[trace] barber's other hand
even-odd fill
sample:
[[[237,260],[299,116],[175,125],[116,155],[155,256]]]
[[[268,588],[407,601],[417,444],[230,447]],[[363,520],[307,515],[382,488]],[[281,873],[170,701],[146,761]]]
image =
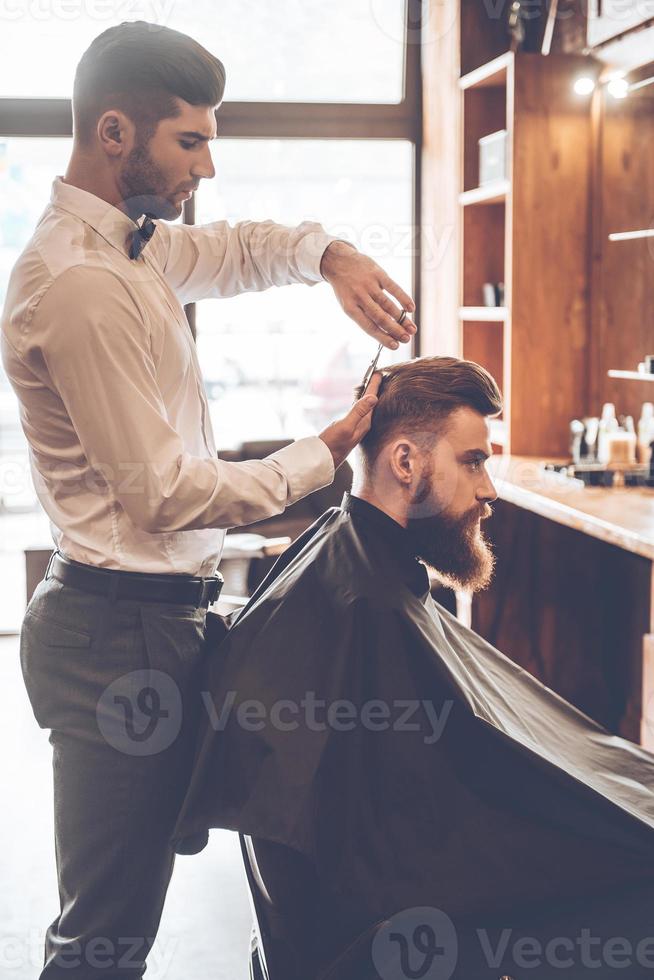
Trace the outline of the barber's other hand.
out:
[[[353,246],[341,241],[334,241],[328,246],[321,260],[321,273],[326,281],[330,283],[340,304],[346,313],[369,335],[389,349],[397,349],[400,343],[407,343],[416,332],[416,326],[408,315],[401,326],[398,322],[403,309],[409,314],[415,311],[415,304],[411,297],[394,282],[375,261],[360,252]]]
[[[378,400],[377,395],[381,382],[382,377],[381,373],[374,373],[365,396],[356,402],[344,418],[333,423],[320,434],[320,438],[325,442],[332,454],[336,470],[342,464],[350,453],[360,442],[368,432],[371,426],[373,412]]]

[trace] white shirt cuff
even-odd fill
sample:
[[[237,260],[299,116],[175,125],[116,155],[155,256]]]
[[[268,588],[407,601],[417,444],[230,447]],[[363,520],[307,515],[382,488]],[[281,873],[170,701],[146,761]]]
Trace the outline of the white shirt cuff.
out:
[[[304,236],[297,247],[295,258],[299,272],[306,279],[308,284],[316,283],[324,281],[320,268],[321,261],[325,251],[330,244],[338,239],[323,232],[312,232]]]
[[[287,507],[309,494],[331,484],[334,480],[335,470],[333,457],[325,442],[317,436],[300,439],[267,457],[278,461],[286,473],[288,482],[288,494]]]

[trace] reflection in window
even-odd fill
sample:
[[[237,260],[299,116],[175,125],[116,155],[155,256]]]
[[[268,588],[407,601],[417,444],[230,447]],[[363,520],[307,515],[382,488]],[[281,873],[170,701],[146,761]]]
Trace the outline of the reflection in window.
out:
[[[55,177],[65,172],[72,146],[72,139],[38,138],[4,138],[0,136],[0,306],[4,303],[6,282],[12,267],[31,236],[39,218],[49,202],[52,183]]]
[[[279,0],[169,0],[82,0],[65,3],[13,0],[2,17],[3,56],[0,60],[0,89],[5,97],[71,97],[75,66],[93,39],[109,27],[127,20],[143,20],[182,31],[196,38],[224,62],[228,77],[227,100],[396,103],[402,100],[406,6],[404,0]]]
[[[376,350],[376,344],[343,313],[329,285],[321,284],[310,288],[298,285],[225,299],[202,301],[197,308],[198,345],[218,447],[230,448],[250,439],[296,438],[319,431],[350,406],[354,390]],[[307,140],[262,141],[218,140],[213,151],[217,174],[213,181],[203,181],[196,196],[196,218],[199,224],[217,220],[270,219],[293,226],[304,220],[319,220],[329,232],[351,242],[374,259],[411,295],[412,188],[413,146],[405,141]],[[404,346],[397,353],[383,352],[381,365],[410,355]]]
[[[72,142],[68,139],[0,139],[0,283],[0,310],[4,305],[7,282],[12,268],[33,233],[40,216],[49,202],[52,182],[57,174],[64,174]],[[16,474],[18,465],[27,465],[27,447],[19,422],[17,401],[0,363],[0,458],[6,466],[10,460],[12,472]],[[28,480],[23,487],[15,486],[11,492],[0,480],[0,509],[23,509],[30,500],[34,502],[35,498]]]
[[[27,444],[20,425],[17,399],[0,363],[0,579],[4,585],[0,593],[0,631],[19,628],[25,601],[25,589],[23,548],[33,546],[51,547],[51,542],[47,520],[37,501],[30,474]],[[4,139],[0,138],[0,310],[4,305],[7,282],[11,269],[30,238],[40,216],[49,202],[52,182],[55,176],[65,172],[72,141],[68,139]]]

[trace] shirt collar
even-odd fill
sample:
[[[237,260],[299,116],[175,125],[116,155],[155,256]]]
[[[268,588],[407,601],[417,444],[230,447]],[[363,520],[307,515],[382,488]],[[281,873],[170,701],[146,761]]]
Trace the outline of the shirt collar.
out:
[[[374,531],[375,538],[386,546],[399,569],[405,583],[417,597],[424,599],[430,592],[429,576],[426,567],[416,556],[411,540],[404,527],[378,508],[368,502],[349,493],[345,493],[340,507],[351,516],[355,523],[362,522]]]
[[[62,176],[57,176],[53,182],[51,196],[51,206],[63,210],[79,218],[91,227],[106,241],[126,256],[128,253],[128,239],[138,226],[126,213],[91,193],[75,186],[64,182]]]

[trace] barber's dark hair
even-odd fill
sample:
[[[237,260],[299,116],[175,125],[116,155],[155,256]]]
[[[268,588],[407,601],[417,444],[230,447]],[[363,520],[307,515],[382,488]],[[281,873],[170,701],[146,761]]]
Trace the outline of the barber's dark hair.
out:
[[[191,37],[166,27],[142,21],[134,21],[111,27],[96,37],[83,55],[77,67],[73,90],[73,115],[75,136],[82,145],[90,145],[99,117],[109,108],[119,108],[133,121],[137,129],[139,143],[147,145],[160,120],[179,115],[175,96],[193,105],[217,106],[222,101],[225,87],[225,70],[222,62]]]
[[[447,432],[448,419],[456,409],[465,406],[475,409],[485,417],[494,417],[502,411],[502,397],[496,382],[489,372],[475,362],[446,356],[431,356],[418,358],[383,369],[378,403],[374,410],[371,428],[359,446],[366,471],[371,471],[381,449],[400,432],[419,436],[422,443],[425,431],[438,438]],[[357,388],[355,396],[360,397],[361,388]]]

